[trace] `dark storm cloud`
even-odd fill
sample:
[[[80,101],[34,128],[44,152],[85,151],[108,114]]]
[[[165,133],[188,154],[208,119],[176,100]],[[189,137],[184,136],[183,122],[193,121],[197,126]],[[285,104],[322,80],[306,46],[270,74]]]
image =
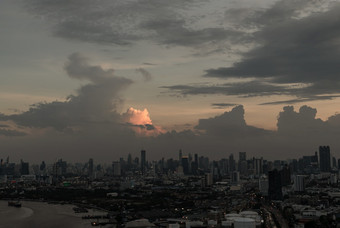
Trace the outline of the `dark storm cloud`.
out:
[[[228,83],[213,85],[181,85],[167,86],[163,86],[160,88],[168,89],[170,93],[173,93],[181,95],[203,95],[214,94],[231,95],[235,95],[243,97],[254,96],[274,95],[289,94],[291,90],[295,90],[292,88],[286,88],[282,86],[273,84],[258,80],[253,81],[232,83]]]
[[[292,138],[299,135],[299,140],[306,142],[313,140],[316,142],[322,142],[326,143],[328,141],[334,145],[338,145],[337,139],[340,134],[340,115],[335,113],[332,117],[331,115],[326,121],[316,117],[317,111],[316,109],[305,105],[300,107],[299,111],[295,111],[293,106],[285,106],[278,116],[277,127],[277,131],[280,136],[285,137]]]
[[[331,100],[340,96],[311,96],[313,97],[305,98],[300,98],[287,100],[277,101],[262,103],[259,105],[276,105],[289,104],[293,104],[307,102],[321,100]]]
[[[210,105],[212,106],[216,109],[222,109],[235,106],[238,104],[230,103],[214,103]]]
[[[155,31],[157,35],[156,38],[160,44],[170,45],[189,46],[198,47],[196,46],[201,45],[207,43],[211,43],[229,40],[233,42],[239,42],[246,38],[244,33],[233,30],[227,30],[223,28],[206,28],[198,30],[189,29],[187,28],[185,20],[165,19],[163,20],[158,20],[150,21],[144,24],[143,27],[149,30]]]
[[[294,18],[298,13],[291,10],[293,6],[291,1],[280,1],[261,15],[263,19],[259,20],[262,24],[258,32],[254,33],[254,40],[259,46],[243,54],[242,60],[234,64],[230,67],[224,67],[206,70],[206,77],[229,78],[256,78],[260,80],[266,80],[278,85],[289,83],[306,83],[305,87],[300,89],[290,90],[291,94],[302,97],[306,97],[315,95],[340,92],[339,86],[340,80],[339,74],[340,54],[340,48],[338,40],[340,39],[340,4],[335,4],[329,9],[324,12],[313,13],[301,18]],[[309,2],[304,1],[299,5],[303,10]]]
[[[213,150],[217,155],[219,150],[234,152],[242,150],[252,151],[255,156],[262,156],[273,159],[280,157],[285,159],[291,157],[295,158],[304,154],[311,154],[317,149],[319,145],[331,145],[334,151],[339,150],[338,139],[340,132],[340,115],[336,114],[330,117],[326,120],[322,120],[316,117],[317,109],[307,106],[301,106],[297,112],[292,106],[285,106],[278,116],[277,127],[277,131],[272,131],[266,130],[249,125],[245,121],[244,116],[245,112],[242,106],[237,106],[230,111],[214,117],[213,118],[201,119],[195,128],[204,132],[196,137],[197,148],[205,148],[210,151]],[[227,157],[222,152],[221,156]]]
[[[251,156],[262,156],[268,159],[285,159],[290,157],[295,158],[304,154],[311,154],[321,145],[331,145],[332,150],[339,149],[338,142],[340,131],[340,115],[336,114],[325,120],[317,119],[316,114],[316,109],[307,106],[303,106],[296,112],[292,106],[287,106],[278,114],[277,131],[266,130],[247,124],[244,117],[245,113],[243,106],[236,106],[230,111],[214,117],[199,120],[194,130],[176,131],[170,131],[151,137],[140,137],[128,130],[132,125],[120,123],[118,127],[112,123],[104,123],[94,122],[85,131],[67,132],[50,131],[46,134],[36,136],[28,135],[21,137],[0,137],[0,142],[3,149],[13,151],[13,156],[17,153],[22,155],[22,158],[39,159],[45,159],[57,156],[68,160],[79,161],[79,157],[87,159],[92,156],[98,161],[109,161],[124,157],[129,153],[137,154],[141,147],[146,148],[149,159],[158,159],[162,157],[176,157],[179,147],[186,153],[195,153],[213,158],[222,158],[239,151],[246,151]],[[13,136],[19,136],[21,133],[0,129],[0,135]],[[154,131],[154,125],[135,125],[134,127],[149,131]],[[16,121],[19,126],[25,126]]]
[[[198,125],[194,128],[200,130],[204,130],[208,135],[224,137],[222,136],[231,136],[233,137],[243,135],[241,136],[250,137],[259,136],[266,133],[271,132],[266,130],[254,127],[247,125],[244,116],[245,111],[242,105],[240,105],[233,108],[230,112],[226,112],[222,115],[207,119],[200,119]]]
[[[315,134],[315,131],[325,130],[325,122],[320,119],[316,118],[317,109],[306,106],[301,106],[298,112],[294,111],[294,106],[285,106],[278,116],[278,120],[277,125],[278,129],[278,133],[297,134],[303,132],[309,133],[306,136]],[[317,131],[316,134],[320,134]]]
[[[199,4],[207,2],[200,0],[189,0],[185,1],[177,0],[168,1],[148,0],[126,1],[113,1],[107,0],[97,1],[83,0],[85,1],[74,0],[68,1],[36,0],[29,0],[27,4],[29,11],[47,20],[53,24],[53,34],[59,37],[103,44],[128,45],[140,40],[147,40],[156,42],[163,45],[174,45],[194,47],[201,45],[215,45],[218,43],[227,41],[236,42],[246,39],[246,33],[240,32],[233,29],[228,29],[221,26],[217,27],[200,27],[191,28],[191,24],[205,15],[190,16],[179,13],[183,10],[203,7]]]
[[[44,20],[48,20],[53,26],[53,34],[59,37],[78,40],[88,42],[92,42],[104,44],[109,44],[126,45],[137,38],[136,34],[128,33],[124,32],[130,28],[127,27],[129,23],[134,24],[134,19],[128,16],[131,12],[129,9],[129,4],[119,4],[118,2],[105,0],[104,1],[90,0],[85,0],[81,1],[77,0],[66,1],[40,0],[30,0],[26,2],[28,10],[39,16]]]
[[[123,77],[118,77],[113,74],[113,69],[104,70],[101,66],[93,66],[88,64],[87,58],[78,53],[73,53],[69,58],[65,65],[65,70],[71,78],[90,80],[92,82],[79,88],[76,95],[70,95],[67,100],[63,102],[57,101],[46,103],[40,103],[32,105],[28,111],[19,114],[7,115],[2,115],[1,120],[11,120],[21,126],[42,128],[51,127],[59,130],[63,130],[69,127],[80,126],[85,124],[102,123],[110,123],[119,121],[119,115],[116,111],[116,106],[122,101],[119,97],[119,93],[133,82]]]
[[[225,18],[226,22],[236,27],[244,29],[256,29],[261,30],[265,26],[274,25],[279,24],[285,21],[290,21],[298,18],[302,18],[310,15],[314,13],[322,12],[330,8],[334,2],[326,0],[298,0],[300,1],[292,0],[279,0],[266,9],[246,8],[248,7],[238,8],[231,8],[225,11]]]

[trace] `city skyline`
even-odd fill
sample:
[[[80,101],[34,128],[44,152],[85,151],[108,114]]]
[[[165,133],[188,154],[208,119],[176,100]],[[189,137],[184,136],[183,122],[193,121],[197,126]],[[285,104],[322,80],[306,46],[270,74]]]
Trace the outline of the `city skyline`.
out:
[[[330,172],[334,168],[340,167],[340,160],[331,150],[329,145],[320,146],[314,153],[298,155],[294,157],[279,159],[271,159],[261,156],[253,156],[244,151],[227,153],[223,156],[218,158],[212,158],[208,155],[193,153],[183,153],[182,149],[178,150],[177,158],[169,156],[158,159],[148,157],[147,151],[143,149],[135,153],[131,153],[125,154],[125,157],[113,158],[104,162],[100,161],[95,162],[93,157],[89,158],[83,158],[79,160],[69,162],[72,164],[89,164],[93,168],[94,163],[108,165],[116,163],[121,165],[136,164],[140,169],[142,173],[146,166],[147,165],[152,165],[161,162],[177,162],[177,165],[182,166],[186,163],[190,166],[194,163],[198,163],[199,160],[206,160],[212,164],[215,162],[227,161],[232,170],[237,170],[241,172],[244,167],[243,161],[244,162],[254,161],[254,168],[259,169],[259,167],[263,166],[263,161],[273,163],[279,162],[280,165],[306,160],[303,163],[317,164],[317,168],[322,172]],[[31,160],[24,161],[21,157],[20,161],[13,161],[9,155],[4,157],[0,157],[1,165],[13,163],[12,164],[22,163],[29,164]],[[63,161],[64,158],[59,157],[52,160],[43,159],[37,162],[45,165]],[[32,162],[36,165],[38,163]]]
[[[319,145],[330,145],[335,156],[339,156],[340,119],[338,61],[339,57],[338,30],[340,1],[294,1],[290,0],[232,1],[215,0],[207,1],[196,0],[161,2],[153,0],[109,1],[44,1],[40,0],[18,1],[4,0],[0,12],[0,26],[3,34],[0,38],[0,76],[0,155],[5,158],[8,154],[15,159],[34,160],[64,158],[73,162],[80,158],[96,157],[100,161],[125,157],[129,153],[136,153],[143,148],[153,158],[174,157],[181,147],[185,153],[198,154],[220,158],[227,154],[245,151],[251,156],[283,159],[313,153]]]

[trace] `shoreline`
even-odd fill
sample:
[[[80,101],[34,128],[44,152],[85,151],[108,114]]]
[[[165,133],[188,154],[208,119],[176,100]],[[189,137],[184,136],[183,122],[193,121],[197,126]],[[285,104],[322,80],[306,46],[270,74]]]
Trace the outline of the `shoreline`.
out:
[[[105,215],[106,212],[95,209],[91,209],[86,213],[75,213],[73,208],[78,206],[77,205],[71,204],[52,204],[47,202],[37,201],[32,201],[25,199],[20,201],[22,202],[22,208],[9,207],[5,199],[0,199],[0,220],[2,221],[0,224],[0,228],[11,227],[23,228],[26,227],[51,227],[49,228],[66,227],[76,228],[85,227],[91,227],[91,219],[82,219],[82,216],[87,215]]]

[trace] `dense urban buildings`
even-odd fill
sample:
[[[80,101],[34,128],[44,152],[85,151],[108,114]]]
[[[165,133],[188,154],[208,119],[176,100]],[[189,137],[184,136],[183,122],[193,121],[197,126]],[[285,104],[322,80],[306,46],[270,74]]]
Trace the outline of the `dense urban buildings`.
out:
[[[91,158],[85,163],[73,163],[67,162],[60,158],[52,164],[46,164],[44,160],[38,165],[28,163],[21,160],[20,164],[11,163],[9,156],[5,160],[1,159],[0,170],[0,185],[3,189],[0,193],[1,198],[15,197],[23,199],[41,199],[91,205],[113,213],[117,226],[128,225],[142,217],[153,224],[159,226],[175,224],[179,226],[184,222],[187,226],[212,227],[271,227],[275,226],[288,227],[306,227],[312,223],[318,227],[332,227],[340,222],[340,211],[339,170],[336,162],[331,162],[332,154],[329,146],[319,146],[319,160],[317,152],[295,159],[269,161],[264,158],[248,157],[246,152],[238,152],[238,160],[234,159],[233,152],[219,160],[212,160],[207,157],[179,151],[178,159],[168,158],[157,161],[147,160],[147,150],[141,150],[139,157],[134,157],[130,154],[109,164],[96,164],[95,158]],[[123,207],[127,210],[125,214],[117,213],[118,208]],[[163,225],[159,224],[161,218]]]

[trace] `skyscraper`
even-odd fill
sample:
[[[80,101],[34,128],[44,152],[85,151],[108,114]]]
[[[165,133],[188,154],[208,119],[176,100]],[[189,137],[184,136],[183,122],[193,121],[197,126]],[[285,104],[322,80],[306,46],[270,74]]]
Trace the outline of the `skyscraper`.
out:
[[[281,182],[282,186],[287,186],[291,184],[291,179],[290,170],[288,166],[289,165],[285,165],[279,172],[280,172],[281,178]]]
[[[272,170],[274,171],[269,171],[268,174],[268,194],[270,199],[273,200],[282,200],[283,197],[282,192],[281,176],[280,172],[276,169]]]
[[[182,158],[182,151],[180,148],[179,152],[179,156],[178,161],[179,159],[179,163],[181,166]]]
[[[253,165],[254,169],[254,173],[258,178],[262,173],[263,175],[263,159],[262,157],[260,158],[253,158]]]
[[[183,168],[183,171],[184,175],[188,175],[189,173],[189,160],[188,156],[183,156],[181,160]]]
[[[230,154],[229,159],[229,167],[230,171],[229,169],[230,173],[231,173],[236,170],[234,157],[233,154]]]
[[[141,168],[142,174],[145,174],[146,164],[146,152],[145,150],[141,150]]]
[[[23,162],[25,161],[21,160],[20,173],[22,175],[28,175],[29,173],[29,163],[27,162]]]
[[[67,165],[66,161],[64,161],[61,159],[59,159],[55,164],[55,168],[54,172],[56,176],[61,176],[66,174],[67,169]]]
[[[121,176],[121,165],[119,161],[115,161],[112,163],[113,175],[114,176]]]
[[[239,162],[247,160],[246,159],[246,152],[239,152]]]
[[[90,158],[88,164],[88,174],[90,178],[93,174],[94,166],[93,160],[94,159]]]
[[[127,163],[129,168],[131,168],[132,164],[132,156],[130,153],[128,154]]]
[[[323,172],[330,172],[331,168],[331,162],[330,151],[330,147],[328,146],[321,146],[319,147],[320,165],[320,171]]]

